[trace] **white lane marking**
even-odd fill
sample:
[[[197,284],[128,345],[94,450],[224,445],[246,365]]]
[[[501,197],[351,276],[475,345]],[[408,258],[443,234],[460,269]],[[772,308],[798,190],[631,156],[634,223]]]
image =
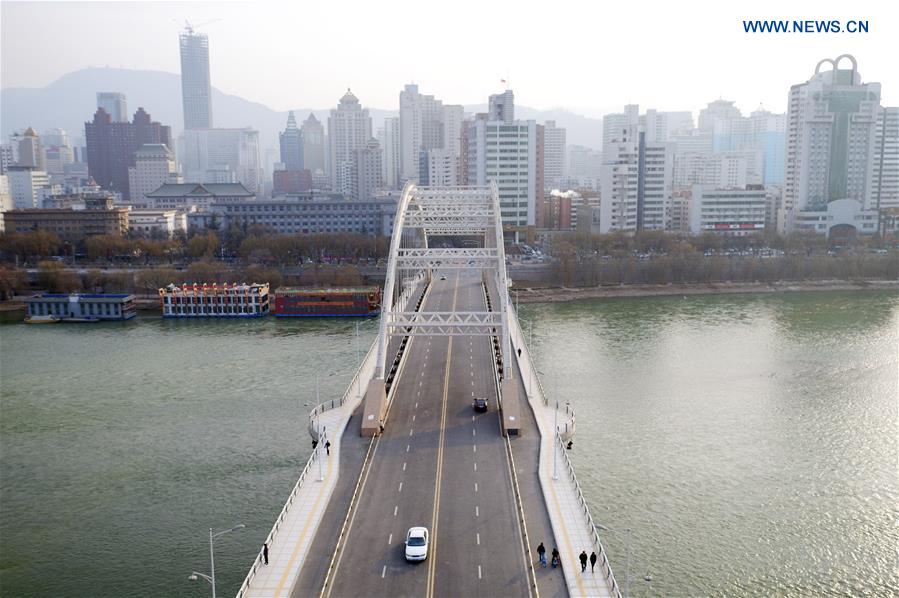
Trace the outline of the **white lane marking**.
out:
[[[398,488],[398,492],[400,492],[402,491],[403,483],[404,482],[400,482]]]
[[[481,565],[478,565],[478,578],[481,579],[482,577],[482,572]]]
[[[475,491],[477,494],[478,490],[478,484],[476,481],[474,484],[475,487]]]
[[[382,569],[381,578],[384,578],[386,574],[386,570],[387,566],[385,564]]]
[[[407,444],[406,450],[407,454],[410,450],[410,445]]]
[[[416,402],[414,406],[415,409],[416,407],[416,410],[418,406],[418,402]]]
[[[473,379],[471,382],[471,386],[475,385],[474,384]]]
[[[474,391],[471,391],[471,394],[473,398],[474,396]]]
[[[388,541],[388,545],[391,545],[392,543],[392,539],[393,535],[392,532],[389,536]]]
[[[473,427],[472,431],[472,435],[474,436],[476,435],[476,431]]]
[[[405,471],[407,466],[407,464],[405,461],[403,464],[403,471]]]
[[[477,448],[476,444],[474,445],[473,446],[473,452],[475,452],[476,454]]]
[[[476,517],[479,517],[479,508],[480,507],[476,506]]]
[[[398,506],[399,505],[395,505],[394,512],[394,517],[396,517],[397,516]]]
[[[480,534],[478,533],[477,532],[476,537],[477,545],[480,545]]]
[[[414,422],[416,418],[416,415],[413,414],[412,421]]]
[[[475,461],[474,466],[474,470],[477,471],[477,464]]]
[[[474,415],[470,416],[472,417],[472,421],[476,420],[475,419],[475,416]]]
[[[410,431],[409,436],[412,436],[413,434],[413,429],[410,428]]]

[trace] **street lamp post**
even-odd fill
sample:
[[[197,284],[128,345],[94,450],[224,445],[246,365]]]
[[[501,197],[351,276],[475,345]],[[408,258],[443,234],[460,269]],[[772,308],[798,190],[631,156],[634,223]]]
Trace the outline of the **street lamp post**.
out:
[[[631,528],[625,528],[622,530],[615,529],[600,525],[594,524],[594,527],[599,530],[608,531],[615,533],[625,533],[626,549],[625,578],[625,583],[624,598],[628,598],[629,594],[630,572],[631,552],[632,530]],[[652,578],[648,573],[644,578],[646,581],[651,582]]]
[[[229,529],[218,532],[214,532],[213,528],[209,528],[210,561],[211,571],[211,575],[206,575],[195,571],[187,578],[193,582],[199,578],[205,579],[212,586],[212,597],[216,598],[215,570],[214,561],[214,539],[231,532],[237,531],[246,527],[243,523]]]

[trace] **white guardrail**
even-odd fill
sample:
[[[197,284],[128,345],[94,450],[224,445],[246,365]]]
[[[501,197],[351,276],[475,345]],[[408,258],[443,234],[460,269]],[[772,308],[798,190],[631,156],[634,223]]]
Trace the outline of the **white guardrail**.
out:
[[[594,545],[594,549],[598,555],[602,571],[614,597],[621,598],[621,592],[613,573],[601,540],[596,530],[596,526],[568,455],[561,435],[556,435],[552,442],[558,442],[561,455],[570,479],[574,485],[580,506],[585,519],[585,523],[589,526]],[[544,405],[549,406],[547,395],[537,374],[531,353],[524,340],[517,313],[509,301],[509,315],[508,319],[511,339],[515,348],[521,350],[521,355],[517,357],[519,366],[523,376],[527,376],[530,381],[527,387],[538,391]],[[573,410],[568,407],[565,412],[570,414],[572,422],[574,418]],[[532,385],[536,381],[536,390]],[[558,401],[555,408],[558,410]]]
[[[318,405],[310,412],[309,421],[310,430],[314,429],[313,420],[322,413],[331,409],[342,406],[352,398],[359,401],[364,393],[364,389],[358,390],[354,387],[373,377],[376,365],[377,339],[371,346],[343,396],[338,400],[327,401]],[[289,497],[283,507],[265,542],[271,545],[294,500],[298,494],[312,466],[315,462],[316,451],[312,452]],[[262,549],[261,548],[237,594],[237,598],[243,598],[258,570],[263,561]]]

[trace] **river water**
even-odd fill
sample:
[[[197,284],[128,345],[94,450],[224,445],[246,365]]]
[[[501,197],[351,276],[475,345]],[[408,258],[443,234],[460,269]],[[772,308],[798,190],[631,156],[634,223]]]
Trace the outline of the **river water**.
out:
[[[534,352],[548,393],[573,405],[578,415],[578,431],[570,454],[597,521],[611,530],[602,534],[622,588],[629,570],[631,596],[778,595],[896,595],[899,591],[897,567],[897,379],[899,375],[899,293],[870,292],[623,299],[522,306],[523,329],[532,327]],[[317,377],[322,399],[341,396],[353,372],[357,354],[374,340],[376,321],[366,320],[356,341],[354,322],[343,320],[172,321],[144,315],[129,323],[0,327],[0,596],[205,596],[209,585],[186,579],[193,570],[209,573],[208,528],[248,527],[215,540],[216,582],[221,596],[234,594],[310,453],[305,414],[315,401]]]

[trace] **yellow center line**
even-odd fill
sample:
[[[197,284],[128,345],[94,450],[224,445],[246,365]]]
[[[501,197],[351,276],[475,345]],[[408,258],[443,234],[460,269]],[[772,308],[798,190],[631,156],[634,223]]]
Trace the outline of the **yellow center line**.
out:
[[[431,550],[428,573],[427,596],[432,597],[434,592],[436,565],[436,555],[439,509],[443,456],[446,414],[448,400],[449,377],[452,355],[453,336],[449,337],[447,359],[444,375],[444,385],[437,459],[438,463],[435,485],[435,497],[432,518]],[[459,277],[457,272],[454,282],[454,289],[452,311],[456,310]]]
[[[285,568],[280,579],[274,595],[277,598],[281,594],[283,587],[292,568],[295,560],[306,536],[309,527],[313,520],[318,521],[314,516],[305,517],[306,522],[299,538],[295,546],[288,564]],[[322,482],[316,499],[311,512],[315,513],[321,500],[323,493],[327,484]],[[326,480],[330,480],[332,468],[332,460],[328,458],[327,475]]]

